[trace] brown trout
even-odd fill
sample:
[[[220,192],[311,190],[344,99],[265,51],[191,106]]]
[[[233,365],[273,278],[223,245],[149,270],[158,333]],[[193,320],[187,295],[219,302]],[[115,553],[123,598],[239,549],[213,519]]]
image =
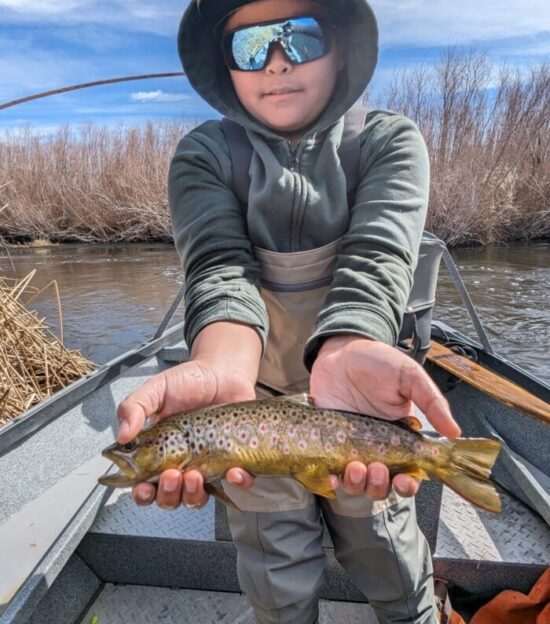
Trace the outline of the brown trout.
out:
[[[436,477],[470,502],[486,510],[497,512],[501,510],[500,498],[490,480],[490,474],[501,447],[499,441],[482,438],[459,438],[454,440],[427,436],[419,432],[420,422],[414,418],[401,421],[390,421],[343,411],[314,408],[307,394],[205,407],[172,416],[143,431],[129,444],[122,445],[115,443],[101,453],[117,465],[121,472],[99,478],[101,484],[117,487],[128,487],[144,481],[156,482],[161,472],[172,467],[181,470],[198,469],[205,478],[205,490],[230,503],[217,482],[230,467],[240,466],[256,476],[291,476],[313,493],[329,498],[335,497],[330,478],[331,474],[342,476],[348,463],[356,459],[366,464],[377,460],[388,466],[391,474],[406,473],[421,479]]]

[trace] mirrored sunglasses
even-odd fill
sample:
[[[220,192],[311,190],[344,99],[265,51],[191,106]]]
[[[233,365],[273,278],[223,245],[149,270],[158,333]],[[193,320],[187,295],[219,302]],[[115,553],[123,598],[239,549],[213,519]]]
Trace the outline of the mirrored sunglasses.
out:
[[[246,26],[224,33],[222,40],[224,56],[227,65],[230,69],[244,71],[259,71],[264,68],[268,59],[271,46],[275,43],[279,44],[292,64],[301,64],[317,60],[330,52],[333,35],[331,26],[318,18],[310,16],[301,16],[275,21]]]

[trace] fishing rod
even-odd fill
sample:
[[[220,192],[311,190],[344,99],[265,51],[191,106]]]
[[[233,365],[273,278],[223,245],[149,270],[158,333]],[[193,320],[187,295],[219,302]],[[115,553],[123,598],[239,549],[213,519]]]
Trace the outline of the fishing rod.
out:
[[[47,91],[35,94],[0,104],[0,110],[1,110],[34,100],[54,95],[82,89],[98,86],[116,83],[132,81],[145,80],[155,78],[164,78],[184,76],[185,72],[170,72],[168,73],[160,73],[129,76],[107,79],[73,85]]]

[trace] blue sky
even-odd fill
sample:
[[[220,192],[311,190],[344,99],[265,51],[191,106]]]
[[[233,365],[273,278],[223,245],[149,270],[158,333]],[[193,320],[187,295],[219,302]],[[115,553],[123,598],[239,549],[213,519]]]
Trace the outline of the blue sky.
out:
[[[179,20],[188,1],[163,0],[157,3],[146,0],[0,0],[0,103],[42,91],[77,83],[133,74],[181,71],[176,48],[176,36]],[[372,88],[382,90],[396,70],[437,59],[448,45],[476,45],[486,50],[496,71],[505,63],[526,69],[533,64],[550,60],[550,13],[547,0],[438,0],[371,0],[379,22],[381,48],[380,59]],[[90,121],[110,125],[122,122],[128,125],[136,125],[148,119],[204,119],[216,115],[193,92],[183,77],[127,83],[74,92],[28,103],[0,112],[0,129],[11,129],[26,124],[38,129],[50,130],[64,123],[79,125]]]

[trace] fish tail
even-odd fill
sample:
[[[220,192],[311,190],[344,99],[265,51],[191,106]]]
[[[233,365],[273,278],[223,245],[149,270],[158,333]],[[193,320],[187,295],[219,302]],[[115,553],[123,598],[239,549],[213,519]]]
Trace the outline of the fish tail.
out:
[[[448,448],[442,455],[441,461],[431,466],[429,471],[445,484],[471,503],[491,512],[501,512],[501,500],[494,486],[490,480],[491,471],[501,449],[501,443],[495,440],[480,438],[465,438],[449,441],[444,445]]]

